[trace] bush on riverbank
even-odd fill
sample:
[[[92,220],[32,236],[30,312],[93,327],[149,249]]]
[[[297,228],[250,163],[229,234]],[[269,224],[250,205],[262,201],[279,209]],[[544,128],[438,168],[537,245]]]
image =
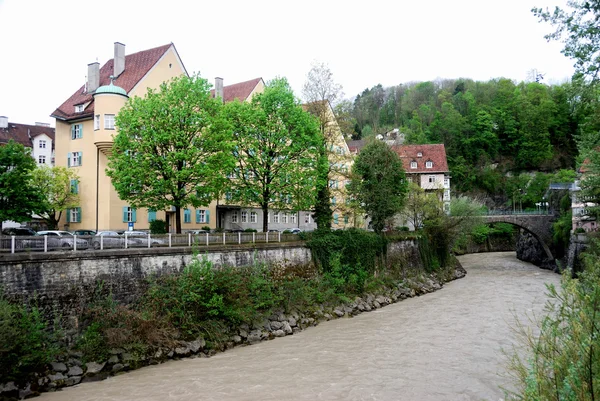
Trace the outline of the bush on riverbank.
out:
[[[517,387],[516,398],[524,400],[574,400],[583,401],[600,399],[600,254],[597,242],[595,249],[584,255],[585,270],[576,278],[572,278],[570,271],[565,272],[559,290],[552,285],[548,286],[548,293],[550,300],[547,304],[544,316],[539,324],[540,333],[536,336],[521,327],[523,346],[527,355],[524,359],[517,351],[512,357],[509,367],[515,377]]]
[[[3,380],[12,380],[19,381],[26,380],[32,373],[44,368],[56,355],[58,349],[54,342],[55,338],[48,329],[37,308],[33,306],[29,308],[22,305],[11,303],[0,293],[0,370]]]

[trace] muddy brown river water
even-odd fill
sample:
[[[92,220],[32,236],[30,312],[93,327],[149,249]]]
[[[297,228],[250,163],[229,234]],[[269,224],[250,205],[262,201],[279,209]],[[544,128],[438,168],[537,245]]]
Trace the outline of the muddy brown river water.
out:
[[[40,401],[96,401],[139,400],[158,401],[177,400],[408,400],[413,401],[442,400],[502,400],[504,395],[500,385],[507,385],[504,356],[500,350],[510,348],[515,337],[512,329],[516,315],[522,318],[541,311],[546,300],[545,283],[559,283],[560,276],[516,259],[514,252],[464,255],[459,258],[468,273],[465,278],[449,283],[440,291],[404,301],[349,319],[337,319],[289,336],[251,346],[236,348],[209,358],[187,359],[144,368],[99,382],[86,383],[57,392],[41,394]]]

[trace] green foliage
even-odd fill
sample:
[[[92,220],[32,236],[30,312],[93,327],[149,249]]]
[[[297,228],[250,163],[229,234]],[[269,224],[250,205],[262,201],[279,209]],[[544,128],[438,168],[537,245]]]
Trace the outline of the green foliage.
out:
[[[482,244],[486,242],[490,237],[498,237],[511,238],[513,235],[515,230],[515,226],[505,223],[495,223],[491,225],[484,225],[484,224],[474,227],[470,234],[473,241],[477,244]]]
[[[572,227],[572,213],[569,209],[569,211],[561,215],[558,219],[552,226],[552,233],[553,243],[556,249],[561,251],[562,254],[568,248],[570,239],[570,234]]]
[[[58,228],[58,223],[61,217],[63,211],[79,206],[79,177],[75,170],[60,166],[48,167],[50,166],[42,165],[33,170],[32,181],[32,185],[38,188],[44,198],[43,206],[39,214],[46,223],[49,229],[53,229]],[[75,182],[75,186],[71,185]]]
[[[248,228],[243,231],[245,232],[254,233],[258,231],[256,229]]]
[[[272,208],[298,210],[308,210],[315,202],[315,196],[320,177],[319,172],[320,160],[318,155],[323,143],[316,118],[303,110],[286,79],[278,78],[268,83],[263,93],[255,95],[250,103],[237,101],[227,103],[224,107],[224,115],[230,126],[235,144],[231,149],[231,155],[237,162],[235,169],[230,170],[233,177],[230,183],[230,190],[231,199],[245,205],[259,205],[263,211],[263,232],[268,231],[267,211]]]
[[[357,267],[358,266],[370,273],[376,272],[377,262],[385,255],[387,243],[386,239],[376,234],[357,229],[352,228],[347,230],[339,230],[328,232],[317,231],[307,235],[308,239],[306,244],[311,250],[313,256],[321,271],[326,273],[332,271],[331,261],[336,259],[338,254],[340,265]]]
[[[22,222],[30,220],[32,213],[43,212],[46,200],[43,193],[35,185],[32,180],[33,174],[36,167],[36,162],[31,156],[31,151],[20,144],[11,139],[6,145],[0,146],[0,221],[11,220],[18,222]]]
[[[589,253],[584,256],[585,269],[576,280],[571,277],[570,271],[565,272],[559,289],[552,285],[548,286],[548,295],[551,299],[546,305],[545,315],[539,324],[539,335],[533,335],[530,331],[521,327],[523,346],[527,354],[525,358],[516,351],[512,358],[510,368],[516,379],[517,390],[515,396],[522,400],[597,400],[600,396],[600,261],[597,254]]]
[[[181,233],[181,208],[190,205],[194,207],[205,206],[218,196],[227,179],[223,174],[233,168],[234,159],[231,154],[231,134],[221,115],[221,101],[211,96],[208,82],[198,75],[189,77],[184,75],[162,84],[158,90],[149,88],[145,98],[132,97],[121,110],[116,119],[118,129],[108,166],[107,173],[121,199],[127,200],[133,208],[146,207],[161,211],[172,206],[176,207],[175,220],[176,233]]]
[[[55,339],[50,332],[39,311],[35,306],[30,308],[10,302],[0,293],[0,382],[16,381],[27,379],[31,374],[44,371],[47,365],[56,355],[57,349],[54,343]]]
[[[386,220],[392,217],[402,209],[408,189],[408,185],[400,158],[388,145],[381,141],[375,140],[366,145],[356,158],[352,171],[353,175],[350,187],[350,192],[362,206],[370,218],[375,232],[380,233],[385,226]]]
[[[202,230],[209,231],[212,229],[208,226],[204,226],[203,225]]]
[[[158,219],[151,221],[149,224],[150,232],[153,234],[164,234],[168,232],[168,227],[166,221],[159,219]]]

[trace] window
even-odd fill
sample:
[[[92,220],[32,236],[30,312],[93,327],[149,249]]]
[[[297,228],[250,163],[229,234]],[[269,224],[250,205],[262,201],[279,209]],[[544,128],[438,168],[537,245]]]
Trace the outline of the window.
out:
[[[149,209],[148,212],[148,222],[151,222],[156,220],[156,211],[152,209]]]
[[[290,216],[290,223],[295,224],[296,222],[296,213],[291,213]]]
[[[432,168],[433,166],[433,162],[430,160],[429,159],[426,163],[425,167],[428,168]]]
[[[346,188],[348,188],[351,184],[351,180],[346,180],[345,183]]]
[[[95,115],[94,118],[94,130],[99,130],[100,128],[100,115]]]
[[[136,220],[136,209],[132,208],[128,206],[124,206],[126,207],[123,207],[123,222],[135,222]]]
[[[418,152],[417,155],[417,157],[422,157],[422,152]]]
[[[255,212],[251,212],[250,215],[250,223],[256,223],[257,221],[257,213]]]
[[[283,223],[287,223],[288,221],[288,214],[289,213],[285,212],[283,214],[282,212],[282,217],[281,222]]]
[[[329,183],[329,188],[336,189],[337,189],[337,180],[330,180]]]
[[[188,209],[184,209],[184,223],[191,223],[191,211]]]
[[[348,224],[349,222],[349,216],[350,215],[346,214],[344,216],[344,224]]]
[[[79,113],[84,111],[84,105],[82,104],[80,105],[76,105],[75,108],[75,112]]]
[[[196,209],[196,223],[209,223],[209,210],[198,209],[197,211]]]
[[[38,164],[45,164],[46,162],[46,156],[44,155],[40,155],[38,158]]]
[[[231,201],[232,199],[232,193],[228,191],[228,192],[225,193],[225,197],[226,201]]]
[[[335,213],[333,215],[333,222],[334,224],[338,224],[339,220],[338,219],[338,215],[339,214]]]
[[[72,167],[81,166],[82,164],[82,152],[70,152],[72,153],[67,153],[68,161],[68,167]]]
[[[305,213],[305,221],[304,219],[305,224],[310,224],[311,222],[311,217],[310,213],[306,212],[308,213]]]
[[[233,223],[237,223],[238,221],[238,213],[237,211],[233,211],[231,214],[231,222]]]
[[[247,211],[242,211],[241,214],[241,222],[246,224],[248,215]]]
[[[411,169],[416,169],[417,167],[417,162],[415,161],[411,161],[410,166]]]
[[[81,221],[81,210],[80,206],[75,208],[71,208],[67,210],[67,223],[72,223],[70,222],[76,223],[80,223]]]
[[[71,126],[71,139],[73,140],[82,138],[83,126],[82,124],[74,124],[72,125]]]
[[[331,203],[332,205],[336,205],[336,198],[335,196],[331,198]]]
[[[74,179],[73,179],[71,180],[70,181],[70,190],[72,194],[78,194],[78,180]]]
[[[44,149],[46,148],[46,140],[40,140],[39,143],[39,148]]]
[[[279,223],[279,219],[280,213],[278,212],[275,213],[274,211],[274,223]]]
[[[434,175],[430,175],[428,179],[429,183],[435,183],[436,181],[436,176]]]
[[[105,114],[104,117],[104,129],[110,130],[114,130],[115,128],[115,115],[113,114]]]

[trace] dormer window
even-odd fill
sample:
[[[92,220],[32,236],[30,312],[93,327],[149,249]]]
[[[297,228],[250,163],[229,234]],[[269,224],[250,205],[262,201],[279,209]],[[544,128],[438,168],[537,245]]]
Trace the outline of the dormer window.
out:
[[[417,155],[417,157],[422,157],[422,153],[420,152],[418,152]]]
[[[81,105],[76,105],[75,108],[75,112],[79,113],[84,111],[84,104],[79,104]]]
[[[433,166],[433,162],[431,160],[427,160],[429,161],[426,161],[425,166],[426,168],[431,169]]]
[[[411,169],[416,169],[417,167],[417,162],[415,161],[411,161],[410,166]]]

